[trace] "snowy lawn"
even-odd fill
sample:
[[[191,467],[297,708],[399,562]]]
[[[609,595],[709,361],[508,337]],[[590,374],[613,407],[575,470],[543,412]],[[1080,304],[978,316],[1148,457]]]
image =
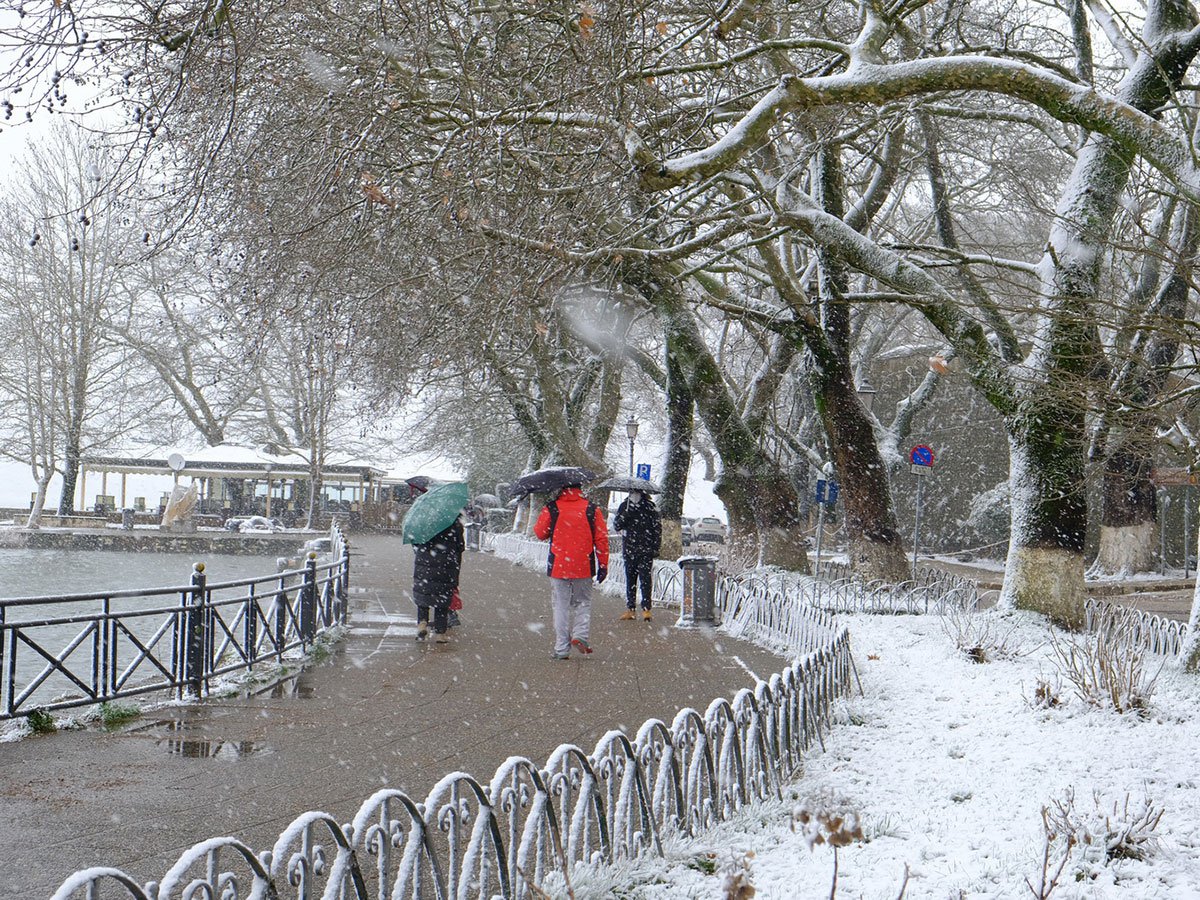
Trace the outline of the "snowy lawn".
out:
[[[787,801],[761,805],[695,840],[668,847],[668,861],[646,861],[616,873],[578,872],[574,885],[577,898],[614,895],[628,898],[750,897],[725,890],[731,872],[744,870],[757,898],[829,898],[835,859],[829,844],[808,845],[797,811],[855,813],[863,833],[838,852],[837,897],[897,899],[908,866],[907,898],[1036,898],[1024,881],[1040,886],[1046,841],[1042,810],[1067,818],[1081,838],[1063,868],[1052,898],[1200,898],[1200,717],[1195,715],[1200,680],[1162,668],[1146,714],[1120,714],[1083,703],[1063,677],[1055,708],[1037,708],[1032,702],[1039,683],[1055,684],[1056,656],[1041,618],[1022,613],[1002,618],[999,632],[1022,655],[976,664],[958,651],[939,617],[838,616],[850,627],[855,657],[866,693],[840,705],[837,727],[826,738],[826,751],[811,755],[804,776],[786,789]],[[1131,851],[1146,858],[1106,858],[1105,836],[1144,812],[1146,801],[1163,813],[1155,828],[1135,827],[1134,838],[1151,836]],[[1049,846],[1049,881],[1063,858],[1066,840],[1060,836]],[[1159,673],[1160,657],[1148,656],[1149,675]]]

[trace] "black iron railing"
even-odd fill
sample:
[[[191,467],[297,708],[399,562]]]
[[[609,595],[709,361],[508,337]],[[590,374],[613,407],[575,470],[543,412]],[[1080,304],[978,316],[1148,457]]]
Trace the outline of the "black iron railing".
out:
[[[190,584],[173,587],[0,600],[0,720],[20,717],[35,712],[73,708],[158,692],[199,697],[208,693],[215,678],[268,661],[280,661],[289,651],[306,649],[323,631],[346,622],[349,578],[348,544],[336,525],[331,531],[331,553],[324,562],[311,552],[300,568],[255,578],[209,583],[202,563],[196,564]]]
[[[664,854],[664,840],[698,834],[762,799],[781,799],[783,785],[801,771],[804,756],[832,726],[834,700],[851,692],[854,678],[848,630],[804,601],[787,604],[780,619],[752,613],[762,597],[732,579],[724,579],[719,590],[722,607],[738,607],[759,625],[754,636],[788,644],[793,660],[780,672],[729,699],[716,698],[704,708],[683,708],[671,720],[649,719],[634,733],[611,730],[591,749],[562,743],[542,766],[527,757],[511,756],[486,782],[461,771],[447,774],[421,799],[390,788],[367,797],[349,823],[317,810],[294,818],[271,847],[255,849],[234,837],[212,837],[187,849],[159,880],[142,883],[120,869],[95,867],[75,873],[62,884],[51,900],[245,898],[376,900],[529,899],[548,896],[542,886],[555,877],[561,889],[580,869]],[[509,539],[491,543],[497,553],[537,566],[545,544]],[[680,589],[664,562],[655,580],[655,603],[669,603]]]

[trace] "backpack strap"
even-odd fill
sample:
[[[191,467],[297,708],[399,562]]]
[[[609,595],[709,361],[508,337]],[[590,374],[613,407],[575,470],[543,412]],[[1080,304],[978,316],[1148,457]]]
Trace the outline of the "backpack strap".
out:
[[[559,512],[556,501],[552,500],[545,505],[549,515],[548,551],[547,566],[547,576],[552,573],[554,561],[554,556],[552,548],[555,528],[557,523]]]
[[[590,549],[589,558],[591,573],[594,577],[597,572],[597,559],[595,549],[595,540],[594,536],[597,507],[593,502],[588,501],[586,509],[586,517],[589,528],[589,541]]]

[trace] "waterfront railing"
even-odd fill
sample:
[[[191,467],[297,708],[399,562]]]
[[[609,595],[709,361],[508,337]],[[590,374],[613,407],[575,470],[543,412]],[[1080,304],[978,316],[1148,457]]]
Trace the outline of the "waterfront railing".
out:
[[[706,830],[760,800],[782,797],[784,785],[802,771],[804,755],[831,726],[834,700],[852,691],[853,673],[849,634],[832,616],[801,601],[758,610],[775,599],[727,577],[717,585],[718,614],[738,629],[787,651],[778,674],[702,708],[683,708],[669,721],[650,719],[633,733],[612,729],[590,750],[562,743],[542,766],[521,755],[508,758],[487,782],[461,771],[446,774],[421,801],[395,789],[383,789],[366,799],[349,823],[315,810],[299,815],[270,848],[256,850],[234,837],[217,837],[195,844],[156,882],[140,883],[121,869],[97,868],[77,872],[61,886],[54,899],[97,897],[103,887],[132,900],[236,897],[363,900],[499,898],[522,900],[546,895],[543,888],[556,879],[568,885],[578,868],[662,854],[665,840]],[[500,556],[544,567],[544,544],[501,536],[486,545]],[[655,569],[654,603],[677,606],[682,590],[678,565],[661,562]],[[620,560],[615,557],[610,577],[620,583]]]
[[[202,562],[196,565],[189,585],[52,596],[0,599],[0,720],[109,702],[157,692],[181,698],[206,696],[217,678],[269,662],[281,662],[289,653],[305,651],[323,632],[346,622],[349,579],[349,547],[336,524],[330,531],[330,554],[322,562],[313,551],[299,568],[260,577],[209,583]]]

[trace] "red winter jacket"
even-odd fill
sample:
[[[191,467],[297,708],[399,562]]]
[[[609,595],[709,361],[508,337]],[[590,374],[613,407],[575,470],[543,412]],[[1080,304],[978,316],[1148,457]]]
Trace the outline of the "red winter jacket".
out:
[[[588,578],[595,575],[597,564],[607,567],[609,555],[607,529],[603,513],[583,497],[578,488],[566,488],[552,504],[558,508],[549,551],[548,574],[555,578]],[[541,512],[534,528],[535,535],[542,541],[551,536],[551,506],[549,503]],[[590,504],[595,509],[593,524],[589,529],[587,511]]]

